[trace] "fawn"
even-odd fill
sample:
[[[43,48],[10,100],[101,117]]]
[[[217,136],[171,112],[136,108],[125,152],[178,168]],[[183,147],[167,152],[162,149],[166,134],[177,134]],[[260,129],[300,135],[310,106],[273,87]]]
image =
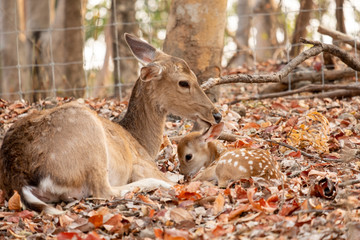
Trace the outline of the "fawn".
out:
[[[221,121],[221,114],[198,85],[197,78],[184,60],[166,54],[147,43],[130,34],[124,34],[125,39],[135,58],[144,65],[141,69],[139,78],[136,82],[131,95],[127,111],[124,117],[118,124],[100,117],[93,111],[78,103],[74,102],[52,109],[35,112],[19,120],[13,124],[6,134],[0,152],[0,186],[4,191],[7,199],[13,194],[13,190],[18,191],[24,204],[31,209],[52,214],[61,214],[62,212],[47,204],[52,202],[67,201],[91,196],[104,198],[122,196],[136,187],[143,188],[170,187],[174,184],[164,176],[154,161],[161,145],[165,118],[168,112],[205,123],[210,125]]]
[[[267,179],[274,178],[280,178],[277,162],[273,160],[269,152],[269,151],[261,149],[239,149],[225,150],[224,147],[214,141],[218,138],[223,128],[224,123],[222,123],[212,125],[205,133],[196,132],[192,132],[180,140],[178,146],[178,156],[180,163],[180,173],[185,175],[185,177],[192,177],[199,173],[193,180],[208,181],[216,180],[220,187],[226,187],[229,180],[237,180],[243,178],[248,178],[254,176],[263,177]],[[202,172],[198,172],[204,167],[205,168]]]

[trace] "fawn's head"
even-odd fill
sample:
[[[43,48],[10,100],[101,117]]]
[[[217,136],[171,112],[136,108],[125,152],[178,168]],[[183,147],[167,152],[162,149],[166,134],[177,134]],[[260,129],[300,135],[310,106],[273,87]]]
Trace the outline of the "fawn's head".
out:
[[[168,55],[134,36],[129,34],[125,34],[125,39],[135,57],[145,66],[141,68],[140,75],[140,86],[136,94],[142,94],[146,93],[150,95],[150,100],[157,106],[159,111],[169,112],[193,120],[199,120],[209,125],[220,122],[222,117],[218,110],[206,95],[197,82],[197,78],[186,62],[179,58]],[[141,88],[145,88],[143,91]]]
[[[223,128],[224,125],[221,121],[221,123],[213,125],[206,131],[203,133],[197,132],[193,132],[189,134],[180,140],[178,146],[178,156],[180,163],[180,173],[186,176],[191,176],[197,173],[202,167],[206,167],[212,163],[215,159],[217,152],[216,146],[211,142],[218,138]]]

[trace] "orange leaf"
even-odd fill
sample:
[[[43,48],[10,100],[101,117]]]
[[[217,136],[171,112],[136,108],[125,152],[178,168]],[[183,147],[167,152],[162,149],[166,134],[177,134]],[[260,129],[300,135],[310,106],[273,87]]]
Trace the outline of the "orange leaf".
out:
[[[56,236],[57,240],[81,240],[81,237],[77,234],[79,233],[69,232],[63,232],[61,233],[60,233]]]
[[[253,197],[257,190],[256,188],[249,188],[247,191],[247,196],[250,203],[254,209],[262,211],[262,208],[260,204],[258,203],[260,202],[255,202],[253,199]]]
[[[222,211],[224,207],[225,201],[224,196],[223,198],[222,194],[219,194],[216,198],[214,204],[214,214],[216,215]]]
[[[290,214],[300,207],[300,206],[296,200],[295,200],[293,201],[291,202],[293,203],[287,203],[283,205],[281,210],[279,211],[279,215],[286,216]]]
[[[231,194],[231,190],[228,188],[227,187],[224,191],[224,194],[225,196],[229,196]]]
[[[148,197],[144,195],[140,195],[142,194],[138,195],[138,198],[142,199],[140,200],[146,203],[148,203],[154,205],[156,204]]]
[[[234,231],[234,226],[231,226],[227,228],[222,227],[224,226],[217,225],[212,231],[212,235],[215,237],[219,237],[224,235],[228,233],[230,233]]]
[[[163,239],[163,231],[162,230],[158,228],[154,228],[154,233],[155,237],[159,239]]]
[[[8,206],[8,207],[10,210],[19,211],[21,210],[21,198],[17,191],[15,189],[14,192],[13,196],[9,199]]]
[[[153,218],[155,214],[155,210],[154,209],[150,209],[149,216],[151,218]]]
[[[236,198],[239,199],[246,199],[247,197],[247,192],[243,187],[242,189],[241,185],[237,185],[235,186]]]
[[[200,199],[202,198],[201,195],[195,192],[191,192],[183,191],[178,195],[177,194],[177,198],[180,200],[191,200],[195,201]]]
[[[92,223],[95,227],[96,228],[97,228],[103,225],[103,215],[95,215],[91,217],[90,217],[88,221]]]
[[[291,157],[297,158],[301,157],[301,152],[299,151],[295,152],[292,152],[287,155]]]
[[[246,123],[243,128],[244,130],[247,129],[255,128],[256,129],[260,129],[260,125],[254,122],[249,122],[251,123]]]
[[[251,206],[247,204],[240,204],[238,208],[234,210],[229,213],[228,220],[230,221],[238,216],[242,213],[247,211],[250,210]]]
[[[189,233],[187,231],[174,229],[165,229],[164,240],[184,240],[189,239]]]
[[[97,233],[93,231],[94,232],[89,233],[85,239],[83,240],[101,240],[105,238],[100,238],[100,237]]]

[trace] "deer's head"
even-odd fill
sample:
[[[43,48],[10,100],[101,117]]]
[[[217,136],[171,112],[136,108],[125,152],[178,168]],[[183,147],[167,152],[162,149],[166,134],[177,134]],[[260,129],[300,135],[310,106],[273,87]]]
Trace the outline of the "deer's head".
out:
[[[140,88],[137,94],[142,94],[145,92],[151,96],[151,100],[157,108],[161,111],[169,112],[192,120],[196,120],[211,125],[221,121],[221,115],[219,111],[210,100],[199,86],[196,76],[185,61],[179,58],[168,55],[134,36],[129,34],[125,34],[125,39],[134,55],[144,66],[140,69],[140,77],[141,83]]]

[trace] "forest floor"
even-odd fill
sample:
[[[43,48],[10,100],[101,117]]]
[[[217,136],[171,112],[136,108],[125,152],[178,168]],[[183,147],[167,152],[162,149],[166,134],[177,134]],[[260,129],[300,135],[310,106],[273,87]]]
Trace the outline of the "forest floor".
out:
[[[176,153],[177,145],[172,139],[187,134],[191,129],[192,123],[188,121],[169,119],[166,123],[164,142],[157,160],[158,166],[172,179],[176,180],[180,183],[170,190],[160,188],[150,192],[135,191],[128,194],[122,199],[84,199],[69,203],[61,203],[56,207],[65,211],[63,216],[51,216],[24,209],[17,205],[18,199],[15,195],[10,202],[0,196],[0,238],[27,239],[109,239],[119,238],[130,239],[136,238],[143,239],[305,239],[359,239],[360,227],[360,97],[339,100],[327,99],[311,99],[281,98],[251,101],[245,101],[229,106],[224,103],[234,100],[236,96],[255,92],[258,85],[233,84],[221,88],[221,97],[218,105],[222,112],[226,130],[239,138],[236,142],[223,142],[228,147],[269,149],[286,177],[284,181],[259,178],[244,179],[229,183],[228,188],[222,189],[210,182],[184,182],[178,171],[179,164]],[[34,110],[48,108],[63,104],[71,99],[58,98],[54,101],[42,101],[32,105],[19,101],[10,103],[0,99],[0,142],[13,122]],[[102,116],[113,120],[121,117],[127,105],[127,101],[95,99],[78,99]],[[291,149],[276,143],[286,143],[297,149]],[[312,155],[307,158],[300,150]]]

